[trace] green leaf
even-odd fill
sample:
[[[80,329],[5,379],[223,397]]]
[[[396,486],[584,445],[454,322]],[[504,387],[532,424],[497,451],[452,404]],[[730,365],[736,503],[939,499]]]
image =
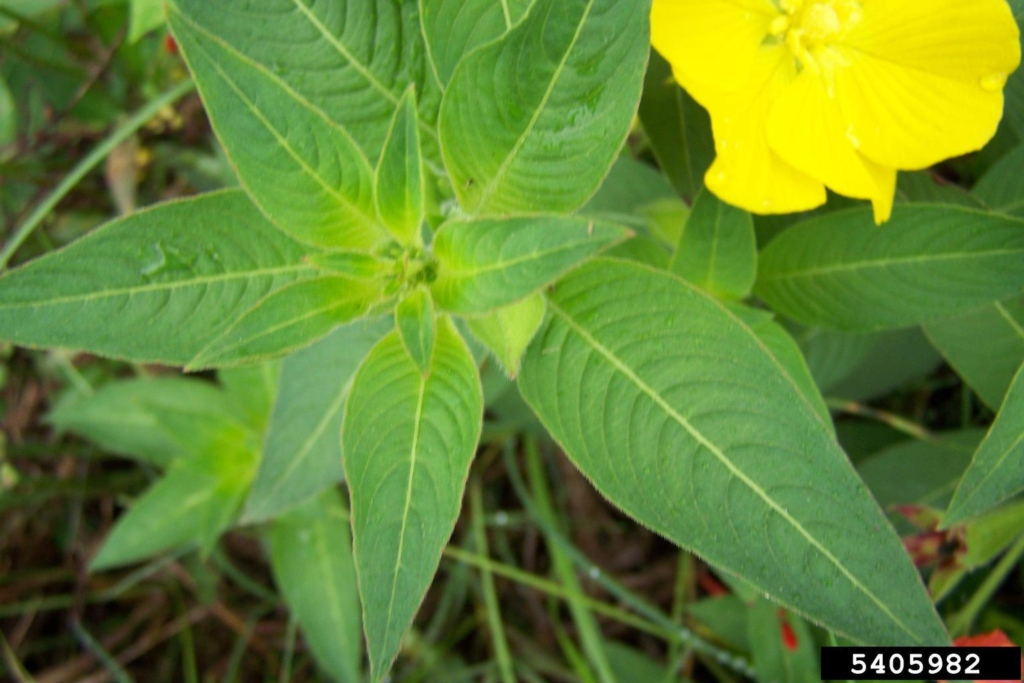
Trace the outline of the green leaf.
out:
[[[774,321],[773,317],[758,309],[749,308],[740,304],[731,304],[728,309],[743,321],[746,326],[754,333],[765,348],[775,359],[783,371],[795,385],[809,405],[813,407],[830,432],[835,433],[831,415],[812,374],[805,358],[798,344],[783,326]]]
[[[988,305],[961,315],[928,323],[924,328],[927,337],[954,369],[979,395],[988,406],[995,410],[1001,405],[1015,373],[1024,361],[1024,299],[1020,297]]]
[[[260,214],[244,193],[236,189],[163,204],[109,224],[61,250],[49,254],[0,277],[0,338],[21,345],[71,348],[134,361],[184,365],[264,296],[280,287],[313,274],[313,268],[301,262],[305,249],[279,231]]]
[[[160,27],[164,22],[163,4],[161,0],[130,0],[129,17],[129,28],[127,40],[130,44],[136,42],[148,33]]]
[[[312,254],[305,260],[318,269],[328,271],[332,274],[340,275],[359,280],[381,280],[387,275],[387,264],[368,252],[348,250],[339,250]]]
[[[836,339],[836,335],[865,338],[845,341],[854,345],[851,352],[854,357],[846,359],[852,366],[829,383],[827,395],[855,401],[861,401],[879,397],[907,384],[923,380],[935,370],[942,360],[919,328],[906,328],[862,335],[851,335],[826,331],[804,346],[813,373],[820,380],[823,376],[821,364],[828,361],[829,355],[817,356],[813,350],[816,342],[823,342],[827,345],[836,342],[845,343]],[[836,366],[835,371],[844,369]],[[865,346],[858,350],[860,343]]]
[[[521,358],[543,321],[546,310],[546,301],[543,294],[539,292],[516,303],[480,317],[467,318],[466,322],[473,335],[494,354],[510,380],[518,374]]]
[[[278,401],[274,406],[264,444],[260,466],[243,514],[243,520],[248,523],[265,521],[306,501],[343,479],[341,441],[340,434],[345,405],[357,368],[371,349],[393,326],[390,318],[370,322],[361,320],[343,326],[319,342],[287,357],[282,364]]]
[[[1004,156],[985,173],[973,188],[972,193],[988,207],[996,211],[1020,217],[1024,215],[1024,145],[1020,145]]]
[[[648,0],[623,4],[615,0],[536,0],[524,20],[499,40],[484,45],[468,55],[456,69],[443,100],[439,128],[445,163],[461,205],[469,214],[493,216],[519,212],[571,211],[581,206],[597,188],[625,140],[637,107],[649,47]]]
[[[898,174],[896,199],[914,203],[949,204],[981,209],[985,208],[983,203],[959,186],[951,184],[946,181],[941,181],[929,171],[920,171],[916,172],[902,172]]]
[[[966,430],[939,435],[934,441],[910,441],[886,448],[858,463],[857,469],[880,505],[886,509],[896,505],[917,505],[943,509],[947,505],[983,434],[980,430]]]
[[[766,600],[757,599],[749,612],[748,629],[748,639],[751,645],[754,665],[758,681],[771,681],[775,683],[809,683],[818,679],[821,672],[818,656],[819,648],[808,623],[796,615],[787,613]]]
[[[975,453],[971,463],[960,482],[952,501],[942,523],[944,527],[978,516],[1012,497],[1024,489],[1024,365],[1016,375],[993,425]]]
[[[285,82],[302,99],[317,107],[350,134],[370,160],[378,160],[395,110],[404,91],[412,82],[420,99],[421,129],[428,158],[440,165],[437,135],[432,125],[436,120],[441,92],[427,61],[415,4],[407,0],[334,0],[325,3],[308,0],[263,0],[253,3],[227,3],[204,0],[173,0],[178,11],[196,25]]]
[[[175,458],[186,454],[181,444],[161,427],[159,421],[154,415],[161,407],[181,410],[191,407],[212,414],[230,415],[226,411],[224,393],[214,385],[205,381],[175,377],[158,377],[112,382],[98,389],[93,395],[70,401],[62,401],[46,420],[58,429],[70,431],[93,442],[103,450],[165,467]]]
[[[582,261],[628,236],[628,231],[616,225],[591,221],[584,218],[527,217],[521,218],[449,222],[440,229],[434,241],[434,253],[438,263],[437,279],[430,285],[434,300],[442,309],[461,314],[481,314],[509,305],[539,290]]]
[[[710,117],[674,80],[669,64],[656,52],[652,50],[639,109],[639,117],[660,167],[679,193],[691,200],[695,198],[703,185],[704,175],[714,159],[715,154]]]
[[[275,361],[252,366],[223,369],[218,374],[218,380],[224,386],[226,397],[233,402],[245,417],[245,422],[253,431],[261,434],[265,431],[276,395],[282,365]]]
[[[761,255],[756,293],[776,310],[805,324],[849,331],[862,331],[909,326],[966,311],[1024,290],[1024,222],[1007,217],[958,207],[919,205],[895,208],[892,219],[880,230],[863,210],[846,211],[813,219],[789,229],[771,242]]]
[[[278,226],[300,241],[324,247],[371,248],[387,238],[387,232],[378,224],[373,202],[373,177],[369,163],[349,134],[291,89],[281,78],[192,21],[172,3],[168,5],[170,23],[197,82],[213,127],[254,200]]]
[[[499,3],[492,0],[420,0],[422,26],[432,63],[439,81],[446,86],[460,60],[476,47],[499,37],[520,21],[531,4],[533,0],[503,0]]]
[[[375,188],[375,198],[378,215],[389,230],[402,244],[412,244],[420,242],[420,229],[425,213],[424,174],[417,123],[417,117],[414,91],[411,87],[403,97],[395,114],[376,173]]]
[[[750,295],[757,273],[757,248],[753,221],[749,213],[726,204],[706,190],[698,194],[679,240],[670,268],[677,275],[715,296],[725,299],[743,299]]]
[[[89,565],[92,572],[138,561],[172,548],[195,545],[208,553],[222,532],[230,526],[255,474],[257,458],[247,431],[227,426],[215,441],[218,447],[202,452],[195,452],[174,462],[165,476],[134,503],[127,514],[119,520],[98,554]]]
[[[338,683],[359,683],[362,658],[361,626],[358,592],[347,513],[340,495],[336,490],[328,490],[316,498],[277,518],[270,529],[270,557],[275,580],[289,606],[302,628],[304,636],[317,662]]]
[[[0,148],[10,144],[16,140],[18,129],[18,116],[16,104],[5,79],[0,75]]]
[[[867,357],[878,341],[878,334],[856,334],[836,332],[819,328],[805,328],[794,334],[817,386],[824,392],[828,393],[834,385],[850,375]]]
[[[248,312],[201,351],[189,363],[190,370],[264,360],[290,352],[312,343],[325,336],[337,326],[362,317],[371,306],[383,299],[380,287],[374,284],[338,276],[329,276],[298,282],[274,292],[255,304]]]
[[[678,241],[688,210],[664,176],[648,164],[620,155],[610,170],[598,190],[579,211],[579,215],[641,229],[673,246]],[[666,225],[667,221],[676,224]]]
[[[406,350],[423,373],[429,372],[436,334],[436,325],[434,307],[429,293],[422,289],[417,289],[401,301],[395,311],[396,326]]]
[[[896,534],[851,467],[822,418],[750,328],[710,297],[675,277],[626,262],[596,260],[561,280],[549,300],[549,317],[524,357],[519,383],[523,395],[572,460],[605,496],[635,519],[730,574],[740,576],[767,596],[836,632],[874,644],[947,643],[949,638]]]
[[[440,320],[429,374],[424,375],[405,350],[396,331],[387,336],[373,350],[358,371],[347,406],[342,435],[345,471],[351,495],[355,554],[373,682],[382,681],[398,652],[402,636],[410,625],[439,564],[440,555],[454,528],[471,462],[480,433],[482,414],[482,396],[474,360],[449,319]]]

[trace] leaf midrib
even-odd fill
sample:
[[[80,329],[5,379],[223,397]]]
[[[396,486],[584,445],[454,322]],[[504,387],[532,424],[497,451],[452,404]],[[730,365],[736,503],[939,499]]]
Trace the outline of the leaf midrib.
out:
[[[999,314],[1011,328],[1018,337],[1022,340],[1024,340],[1024,326],[1021,325],[1006,308],[1002,302],[996,302],[994,305]]]
[[[92,302],[99,299],[142,294],[195,287],[237,280],[241,280],[314,270],[311,266],[304,264],[291,264],[291,265],[247,271],[240,271],[171,282],[155,283],[133,287],[125,287],[81,294],[58,297],[49,300],[12,303],[0,303],[0,311],[9,309],[30,308]]]
[[[570,43],[560,61],[542,98],[524,130],[520,135],[515,144],[506,156],[492,178],[483,188],[473,212],[477,212],[489,202],[498,188],[509,168],[535,127],[546,108],[555,87],[561,78],[569,58],[572,54],[593,8],[595,0],[589,0]]]
[[[419,385],[414,421],[414,427],[410,452],[409,475],[407,481],[407,489],[403,508],[401,525],[399,533],[399,542],[397,550],[390,597],[388,603],[388,614],[382,639],[384,646],[389,642],[395,610],[394,608],[397,591],[398,576],[401,569],[407,523],[411,507],[414,481],[417,465],[417,458],[419,446],[420,428],[423,417],[423,407],[425,402],[427,378],[416,371]],[[380,676],[383,671],[377,671],[375,676]]]
[[[466,268],[461,264],[455,265],[450,262],[444,265],[444,269],[439,276],[438,282],[475,277],[479,275],[507,269],[525,263],[557,255],[563,252],[570,251],[594,241],[601,242],[598,246],[602,246],[609,241],[594,237],[589,237],[569,243],[566,243],[552,249],[536,251],[504,261],[498,261],[488,264]]]
[[[299,0],[291,0],[294,5],[333,48],[369,83],[371,87],[382,95],[392,104],[397,106],[400,98],[382,83],[368,66],[357,59],[339,39],[335,37],[312,11]],[[419,128],[437,141],[437,132],[423,121],[419,121]]]
[[[916,634],[908,627],[889,609],[887,605],[850,573],[842,563],[795,519],[729,459],[724,452],[706,437],[615,355],[595,338],[554,301],[550,299],[549,308],[608,362],[693,437],[696,441],[713,455],[727,470],[756,495],[774,512],[790,525],[816,550],[844,575],[852,586],[863,594],[900,629],[917,640]]]
[[[277,479],[267,494],[267,498],[273,498],[290,479],[298,468],[305,464],[306,459],[315,444],[321,437],[332,420],[342,408],[351,390],[355,377],[354,373],[342,387],[327,409],[323,416],[301,445],[294,456],[290,460],[285,470]]]
[[[841,272],[861,270],[881,269],[899,265],[917,265],[964,260],[978,260],[1019,254],[1024,256],[1024,247],[1019,248],[940,254],[882,258],[875,260],[846,263],[828,264],[800,270],[793,270],[776,273],[766,273],[760,278],[762,282],[777,280],[808,278],[831,275]]]
[[[367,207],[362,207],[347,197],[330,184],[299,155],[294,148],[255,104],[237,85],[235,80],[231,78],[202,45],[197,43],[209,63],[250,112],[263,126],[301,170],[335,200],[363,218],[367,224],[376,225],[376,215]],[[259,64],[227,43],[179,13],[179,17],[195,31],[218,45],[227,52],[274,82],[288,93],[290,99],[314,115],[320,118],[331,131],[347,139],[351,146],[351,151],[361,154],[360,148],[342,127],[330,120],[296,93],[280,79],[269,72]],[[367,182],[371,182],[369,162],[365,162],[363,169]],[[358,158],[353,166],[359,167]]]
[[[274,325],[262,328],[257,334],[252,335],[218,350],[215,346],[219,340],[227,337],[251,314],[257,313],[267,299],[258,303],[241,319],[218,336],[208,347],[213,349],[214,353],[207,354],[206,348],[202,351],[191,361],[190,365],[208,362],[215,362],[227,354],[243,346],[265,338],[290,327],[360,302],[362,300],[369,301],[370,297],[361,296],[365,292],[361,292],[348,298],[341,298],[333,300],[322,306],[307,309]],[[273,296],[279,292],[273,292],[270,296]]]

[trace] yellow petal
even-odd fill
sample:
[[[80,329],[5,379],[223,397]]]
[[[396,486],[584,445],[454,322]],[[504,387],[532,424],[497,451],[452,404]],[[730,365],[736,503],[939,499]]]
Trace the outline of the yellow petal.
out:
[[[859,152],[881,165],[904,170],[923,169],[945,159],[980,149],[994,135],[1003,111],[1002,90],[989,90],[979,82],[965,82],[898,65],[886,60],[853,50],[842,50],[849,64],[835,71],[835,92],[852,136],[860,142]]]
[[[843,39],[841,49],[850,66],[836,71],[836,93],[861,145],[860,151],[880,164],[902,169],[922,169],[944,159],[980,149],[994,134],[1003,110],[1002,88],[1006,78],[1020,63],[1019,31],[1005,0],[873,0],[863,2],[863,17]]]
[[[724,201],[756,213],[785,213],[807,210],[823,204],[826,199],[825,189],[822,183],[787,164],[769,147],[766,127],[768,115],[779,96],[796,77],[796,67],[787,47],[762,47],[754,64],[748,87],[729,95],[720,95],[705,104],[710,112],[718,156],[704,178],[707,187]]]
[[[983,78],[999,75],[1003,78],[1016,69],[1020,61],[1019,30],[1006,0],[871,0],[862,2],[862,18],[843,40],[844,45],[895,64],[970,83],[979,83]]]
[[[744,86],[761,45],[768,33],[769,23],[780,14],[770,0],[654,0],[651,12],[651,39],[653,47],[672,65],[674,77],[699,102],[707,91],[734,91]]]
[[[863,199],[871,199],[874,205],[876,222],[884,222],[890,215],[895,190],[896,170],[878,165],[857,152],[858,141],[847,134],[849,127],[843,117],[838,101],[829,97],[825,82],[820,74],[804,69],[792,84],[785,88],[772,108],[768,117],[767,132],[770,146],[787,163],[824,183],[829,188],[843,195]]]

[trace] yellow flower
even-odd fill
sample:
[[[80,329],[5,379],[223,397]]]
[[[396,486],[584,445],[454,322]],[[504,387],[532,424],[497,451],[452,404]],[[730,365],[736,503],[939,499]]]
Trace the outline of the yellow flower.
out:
[[[706,186],[723,200],[756,213],[785,213],[813,208],[826,201],[825,186],[843,195],[872,201],[876,223],[884,222],[891,213],[897,170],[922,170],[944,159],[980,149],[994,135],[1003,110],[1003,85],[1021,60],[1018,29],[1006,0],[654,0],[651,16],[652,44],[671,63],[675,79],[711,113],[717,156],[705,178]]]

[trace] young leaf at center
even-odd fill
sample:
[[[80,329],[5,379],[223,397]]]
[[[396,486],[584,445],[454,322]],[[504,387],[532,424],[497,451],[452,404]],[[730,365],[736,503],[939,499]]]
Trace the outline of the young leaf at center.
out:
[[[410,86],[400,102],[391,126],[376,173],[375,190],[375,201],[378,214],[384,224],[402,244],[414,244],[420,241],[419,230],[424,217],[425,207],[423,160],[421,152],[414,90]]]
[[[436,334],[436,324],[433,303],[428,292],[422,289],[417,289],[400,302],[395,311],[396,325],[408,353],[424,373],[429,372]]]
[[[511,304],[535,292],[587,258],[627,238],[631,232],[616,225],[574,217],[532,217],[499,220],[453,221],[444,225],[435,237],[434,254],[438,263],[437,279],[430,285],[434,300],[442,309],[462,315],[483,314]]]
[[[342,434],[345,473],[351,494],[354,549],[373,682],[381,682],[398,653],[402,637],[410,625],[438,567],[442,551],[454,528],[471,462],[480,433],[483,407],[482,392],[474,359],[449,318],[439,319],[429,373],[424,374],[407,352],[397,331],[388,335],[373,349],[358,371],[347,405]]]

